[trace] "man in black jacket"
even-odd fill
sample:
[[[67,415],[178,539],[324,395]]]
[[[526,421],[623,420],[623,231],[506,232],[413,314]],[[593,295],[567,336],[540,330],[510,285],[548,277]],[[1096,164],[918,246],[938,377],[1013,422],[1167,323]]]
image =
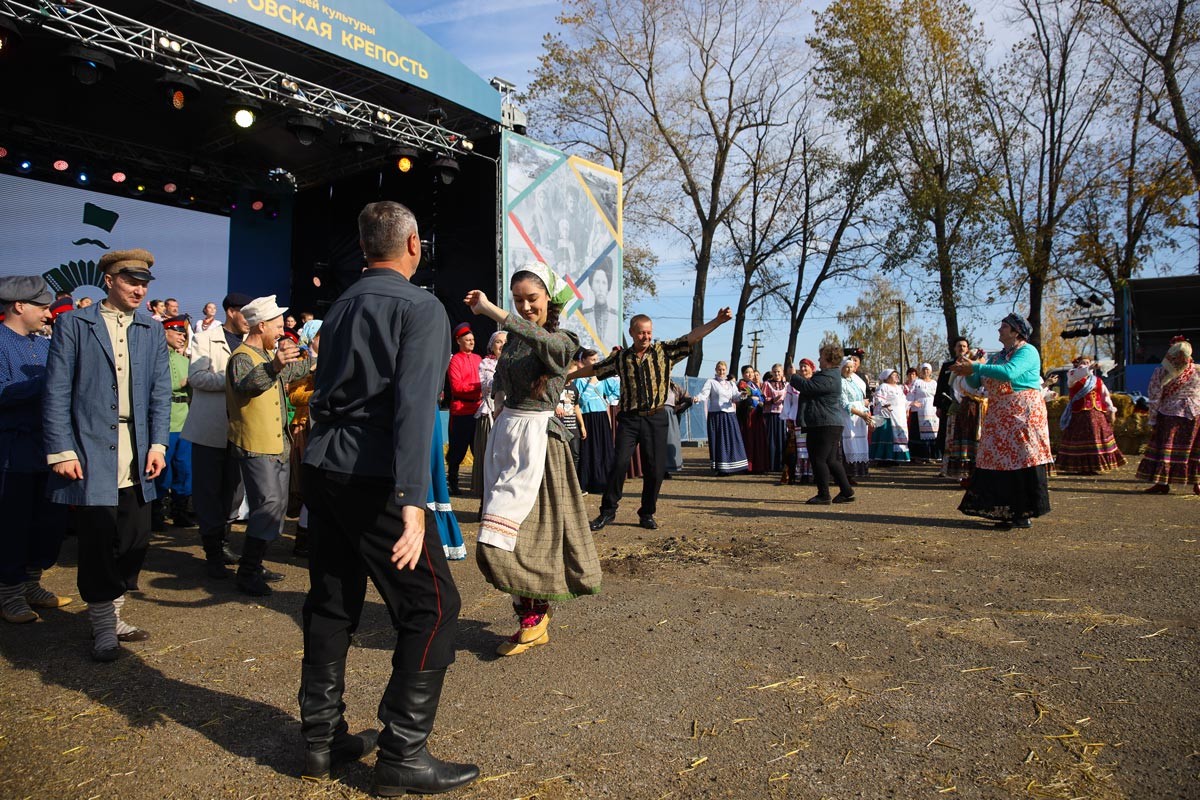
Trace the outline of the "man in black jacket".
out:
[[[840,371],[842,348],[837,345],[824,345],[820,352],[820,370],[809,380],[796,373],[790,379],[791,384],[800,394],[797,424],[806,431],[810,461],[818,494],[806,502],[812,505],[823,505],[852,502],[855,497],[837,450],[837,444],[841,439],[843,427],[843,412],[841,400],[842,378]],[[829,488],[831,473],[841,492],[831,499]]]
[[[301,731],[307,747],[304,777],[325,778],[333,764],[357,759],[374,746],[373,732],[351,737],[343,716],[345,658],[362,613],[368,576],[384,599],[397,634],[390,679],[378,711],[383,725],[371,792],[380,796],[442,793],[466,784],[480,775],[477,766],[442,762],[426,751],[448,665],[453,662],[460,601],[435,525],[426,525],[426,500],[431,476],[429,462],[437,395],[449,352],[450,332],[447,315],[435,296],[410,283],[422,254],[414,215],[399,203],[386,201],[368,204],[359,217],[360,242],[368,264],[361,278],[334,302],[323,322],[321,363],[310,404],[312,427],[304,459],[303,492],[310,511],[310,590],[303,606],[304,654],[300,689]]]
[[[958,336],[951,342],[951,359],[942,363],[940,368],[935,391],[934,406],[936,410],[939,422],[937,437],[937,447],[939,453],[946,453],[946,439],[948,424],[947,420],[949,407],[954,404],[954,394],[951,384],[953,376],[951,369],[958,360],[966,357],[970,349],[969,341],[966,337]]]

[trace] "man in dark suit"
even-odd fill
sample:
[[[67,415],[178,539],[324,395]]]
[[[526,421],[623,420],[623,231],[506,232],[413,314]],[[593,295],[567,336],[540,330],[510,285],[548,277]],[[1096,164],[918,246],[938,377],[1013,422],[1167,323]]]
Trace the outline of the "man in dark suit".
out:
[[[941,364],[936,385],[934,404],[939,422],[937,437],[937,444],[938,452],[946,453],[946,436],[948,425],[947,420],[949,409],[954,404],[954,394],[951,384],[953,377],[952,368],[958,359],[966,356],[970,350],[970,344],[966,337],[958,336],[951,343],[951,358]]]

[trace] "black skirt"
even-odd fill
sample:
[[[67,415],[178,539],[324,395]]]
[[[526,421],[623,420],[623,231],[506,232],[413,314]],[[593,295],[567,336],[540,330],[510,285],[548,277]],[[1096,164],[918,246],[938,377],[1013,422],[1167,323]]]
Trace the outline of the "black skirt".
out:
[[[584,421],[588,436],[580,442],[579,481],[583,490],[592,493],[601,493],[605,491],[613,463],[614,447],[612,432],[607,411],[584,413]]]
[[[1049,496],[1046,464],[1017,470],[998,471],[975,468],[970,480],[970,485],[958,508],[965,515],[980,517],[998,522],[1008,522],[1039,517],[1051,511]]]

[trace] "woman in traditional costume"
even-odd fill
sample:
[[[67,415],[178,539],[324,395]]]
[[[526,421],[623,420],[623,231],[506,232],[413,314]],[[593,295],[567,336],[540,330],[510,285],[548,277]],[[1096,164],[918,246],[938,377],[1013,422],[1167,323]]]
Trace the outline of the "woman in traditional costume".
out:
[[[784,372],[782,364],[774,364],[767,379],[761,387],[764,400],[763,411],[766,432],[768,464],[767,471],[773,473],[779,472],[782,468],[788,433],[783,413],[784,402],[789,384],[784,378]]]
[[[841,363],[842,387],[841,403],[844,414],[842,437],[842,448],[847,476],[852,479],[866,477],[869,472],[869,435],[871,420],[871,415],[865,399],[865,383],[854,374],[859,361],[853,356],[846,356]]]
[[[800,394],[789,382],[787,388],[782,415],[785,419],[789,438],[785,458],[785,467],[780,484],[807,484],[812,482],[813,474],[807,446],[807,433],[797,423]],[[815,371],[815,364],[809,359],[805,358],[800,360],[797,372],[805,379],[811,379]]]
[[[494,423],[485,455],[485,480],[476,560],[485,579],[494,587],[512,595],[520,628],[496,650],[501,656],[514,656],[549,642],[550,603],[600,592],[601,572],[565,429],[554,413],[579,344],[574,334],[557,327],[564,302],[573,294],[543,263],[529,263],[514,273],[509,284],[515,315],[496,306],[479,290],[470,291],[464,300],[474,313],[494,319],[510,336],[496,367],[493,386],[503,408]]]
[[[492,396],[495,367],[498,359],[502,352],[508,334],[502,331],[496,331],[489,337],[486,353],[479,364],[479,375],[482,395],[479,407],[475,413],[476,423],[472,454],[483,454],[486,450],[487,440],[497,410]],[[481,458],[473,458],[471,484],[472,494],[482,497],[483,487],[483,463]]]
[[[1027,341],[1032,329],[1024,318],[1014,313],[1007,316],[1000,324],[999,335],[1003,350],[987,358],[986,363],[961,360],[952,368],[955,374],[965,377],[969,386],[985,388],[989,403],[977,452],[976,467],[959,509],[962,513],[994,521],[1002,529],[1031,527],[1031,520],[1050,512],[1047,468],[1053,461],[1050,444],[1045,401],[1041,395],[1041,361],[1037,350]]]
[[[930,463],[940,459],[941,455],[937,442],[939,423],[934,404],[937,384],[933,379],[931,363],[922,363],[919,369],[918,375],[913,381],[907,392],[910,412],[909,430],[914,437],[910,443],[913,459],[921,459],[923,463]]]
[[[736,420],[737,402],[740,396],[737,385],[728,378],[728,368],[726,362],[720,361],[716,364],[714,378],[707,380],[701,389],[694,397],[695,404],[707,404],[707,429],[712,469],[718,476],[748,472],[749,466],[740,428]]]
[[[1093,475],[1116,469],[1124,465],[1126,461],[1115,440],[1112,427],[1116,410],[1108,389],[1091,368],[1089,359],[1081,357],[1076,359],[1067,375],[1069,398],[1060,418],[1061,437],[1055,460],[1056,471],[1061,474],[1080,474]]]
[[[1149,386],[1149,423],[1153,429],[1153,435],[1137,471],[1137,477],[1152,483],[1146,493],[1165,494],[1169,492],[1171,483],[1192,485],[1193,493],[1200,495],[1200,377],[1195,370],[1191,344],[1181,337],[1175,337],[1161,364],[1152,374]]]
[[[679,417],[689,409],[695,400],[677,383],[672,381],[669,386],[665,406],[667,410],[668,426],[666,465],[664,477],[669,479],[672,473],[682,471],[684,464],[681,433]]]
[[[958,479],[965,487],[973,472],[981,429],[987,406],[986,394],[983,389],[969,386],[963,376],[952,376],[951,385],[955,402],[947,411],[946,452],[944,456],[944,472],[947,477]],[[979,350],[978,358],[984,354]]]
[[[752,366],[744,366],[742,372],[743,378],[736,384],[741,396],[737,413],[742,439],[748,462],[748,471],[753,474],[760,474],[766,471],[769,461],[766,428],[763,412],[764,396],[760,385],[755,379],[755,372]]]
[[[908,403],[905,391],[899,381],[899,373],[893,369],[884,369],[878,376],[879,384],[872,398],[872,414],[878,421],[869,447],[872,460],[888,464],[910,461],[908,429]]]
[[[584,492],[603,493],[606,487],[615,452],[612,427],[609,416],[609,406],[619,398],[619,384],[616,378],[598,380],[594,376],[586,378],[577,378],[573,382],[577,392],[579,407],[583,415],[585,428],[590,435],[580,443],[580,457],[579,480]],[[597,351],[586,348],[579,352],[578,363],[583,366],[593,365],[597,359]]]

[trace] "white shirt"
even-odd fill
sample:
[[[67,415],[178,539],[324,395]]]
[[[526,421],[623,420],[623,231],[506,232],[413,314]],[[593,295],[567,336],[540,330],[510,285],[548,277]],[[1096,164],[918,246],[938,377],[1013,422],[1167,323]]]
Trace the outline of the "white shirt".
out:
[[[709,378],[700,391],[694,397],[696,405],[707,401],[707,411],[712,412],[723,412],[732,413],[736,412],[736,402],[740,395],[736,383],[730,379],[720,380]]]

